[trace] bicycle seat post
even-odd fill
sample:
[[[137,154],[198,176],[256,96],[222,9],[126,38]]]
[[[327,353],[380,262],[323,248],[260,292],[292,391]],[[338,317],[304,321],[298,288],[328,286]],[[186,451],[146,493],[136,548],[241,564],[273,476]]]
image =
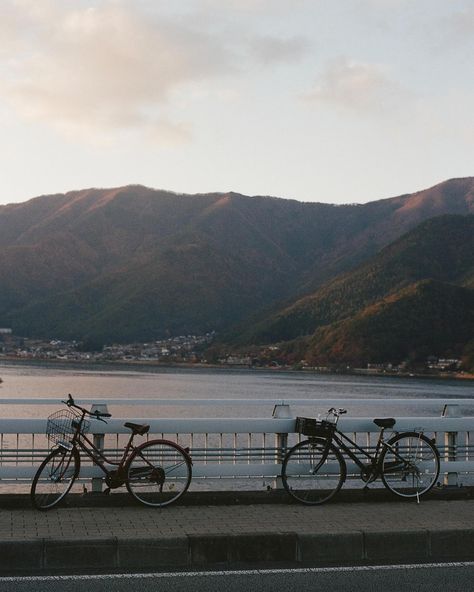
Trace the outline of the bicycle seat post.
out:
[[[392,429],[396,423],[396,419],[391,417],[387,418],[377,418],[372,421],[380,428],[379,437],[376,448],[376,455],[378,455],[381,446],[384,440],[383,435],[384,437],[384,432],[386,428]]]
[[[129,452],[132,447],[134,438],[137,432],[131,431],[127,443],[124,448],[124,457],[128,457]]]
[[[380,426],[380,428],[378,440],[376,445],[375,454],[375,458],[378,458],[380,450],[384,442],[384,434],[386,427],[384,426]]]

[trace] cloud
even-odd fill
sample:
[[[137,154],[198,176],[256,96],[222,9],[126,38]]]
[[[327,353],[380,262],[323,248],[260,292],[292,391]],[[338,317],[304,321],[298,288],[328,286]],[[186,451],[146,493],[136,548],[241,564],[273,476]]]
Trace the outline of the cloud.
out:
[[[192,137],[192,125],[188,123],[176,122],[172,122],[165,120],[155,120],[153,124],[147,127],[145,135],[146,139],[151,143],[156,145],[171,146],[177,146],[183,143],[190,141]]]
[[[290,5],[287,0],[201,0],[201,2],[207,9],[211,9],[214,13],[217,11],[230,13],[235,15],[235,13],[258,14],[263,13],[268,14],[270,10],[272,14],[276,13],[285,13],[292,12],[308,3],[308,0],[293,0]],[[314,0],[309,0],[310,4]]]
[[[440,86],[439,92],[423,89],[408,89],[390,78],[382,66],[354,61],[343,58],[339,58],[328,63],[326,68],[311,91],[301,97],[310,104],[318,104],[340,109],[359,118],[376,117],[377,130],[385,132],[391,128],[393,134],[402,137],[407,133],[412,134],[425,139],[427,145],[438,145],[443,142],[459,141],[472,144],[474,129],[472,119],[466,116],[473,102],[472,92],[464,88],[451,89]]]
[[[465,40],[472,41],[474,34],[474,6],[470,6],[464,10],[454,13],[446,22],[451,38],[457,41],[463,41]]]
[[[79,3],[73,3],[74,9],[45,1],[38,10],[36,3],[23,1],[16,3],[4,2],[0,9],[0,23],[8,22],[9,37],[2,38],[0,53],[0,67],[5,73],[0,84],[0,94],[24,117],[54,125],[61,129],[81,128],[83,132],[106,133],[116,129],[134,129],[152,127],[157,130],[181,129],[175,137],[189,137],[181,124],[165,121],[164,116],[170,96],[187,84],[199,83],[233,71],[232,55],[216,39],[181,22],[174,22],[133,11],[120,2],[105,2],[89,8],[81,8]]]
[[[7,2],[0,7],[0,59],[8,59],[16,50],[20,49],[19,39],[17,32],[21,25],[21,20],[17,10]]]
[[[302,97],[306,100],[312,102],[326,102],[332,105],[360,111],[384,111],[395,106],[396,99],[401,97],[404,93],[401,87],[389,79],[382,68],[377,65],[353,61],[341,57],[330,62],[312,90]]]
[[[174,143],[190,141],[193,127],[187,121],[186,106],[192,98],[204,93],[209,100],[220,101],[221,95],[232,93],[233,77],[243,76],[250,65],[257,62],[265,68],[298,61],[307,51],[307,43],[303,37],[283,38],[243,31],[238,24],[219,30],[219,17],[211,19],[212,11],[192,13],[180,7],[174,11],[169,5],[150,2],[135,3],[122,0],[84,0],[68,3],[51,0],[3,0],[0,4],[0,100],[9,105],[24,119],[45,124],[68,136],[102,142],[117,134],[142,132],[143,136],[160,143]],[[268,4],[268,0],[248,0],[241,5],[242,9],[260,9]]]
[[[284,39],[269,36],[265,37],[257,37],[250,42],[250,49],[253,56],[260,62],[265,65],[283,62],[291,62],[300,60],[307,52],[309,46],[307,40],[302,37],[295,37]]]

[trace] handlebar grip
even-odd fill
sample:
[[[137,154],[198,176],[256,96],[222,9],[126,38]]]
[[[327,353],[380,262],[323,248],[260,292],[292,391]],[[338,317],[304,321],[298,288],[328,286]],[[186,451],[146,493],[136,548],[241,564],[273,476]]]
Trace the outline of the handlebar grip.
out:
[[[92,415],[96,416],[97,417],[105,417],[110,418],[112,415],[109,413],[104,413],[99,411],[95,411]]]
[[[75,406],[75,402],[71,394],[68,394],[68,398],[67,401],[61,401],[65,404],[70,407],[73,406]]]

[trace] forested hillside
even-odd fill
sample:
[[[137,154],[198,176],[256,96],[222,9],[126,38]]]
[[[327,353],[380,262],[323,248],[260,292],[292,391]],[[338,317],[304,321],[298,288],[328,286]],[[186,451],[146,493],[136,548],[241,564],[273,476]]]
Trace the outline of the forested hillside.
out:
[[[11,327],[16,335],[51,338],[92,339],[101,342],[142,340],[182,333],[225,332],[250,318],[261,320],[268,309],[279,310],[285,302],[293,302],[318,289],[334,291],[333,279],[344,289],[344,279],[337,277],[374,256],[379,250],[422,221],[447,212],[466,215],[474,211],[474,178],[453,179],[425,191],[361,205],[339,206],[268,197],[249,197],[237,194],[182,195],[135,186],[112,189],[93,189],[35,198],[25,203],[0,206],[0,326]],[[367,303],[363,285],[353,285],[350,300],[341,291],[340,304],[331,295],[332,303],[312,305],[286,324],[281,313],[277,325],[267,324],[258,339],[288,339],[314,331],[321,321],[329,323],[340,317],[337,309],[354,313]],[[372,295],[383,294],[384,281],[372,280]],[[474,273],[465,283],[474,281]]]
[[[384,249],[371,260],[354,271],[337,278],[310,295],[257,323],[236,331],[234,341],[235,345],[250,344],[280,343],[283,357],[293,361],[304,359],[313,365],[378,363],[389,361],[395,363],[408,359],[419,360],[431,356],[466,357],[474,340],[474,291],[471,286],[474,273],[474,215],[464,216],[443,216],[428,220]]]

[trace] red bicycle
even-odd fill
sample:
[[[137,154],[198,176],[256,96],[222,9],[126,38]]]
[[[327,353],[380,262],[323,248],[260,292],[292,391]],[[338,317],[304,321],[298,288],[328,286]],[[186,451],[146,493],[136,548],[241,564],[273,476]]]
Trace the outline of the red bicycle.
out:
[[[148,433],[150,425],[127,422],[123,425],[132,431],[120,461],[108,459],[103,451],[99,450],[85,433],[90,425],[89,418],[107,423],[104,418],[110,418],[111,414],[98,411],[92,412],[76,404],[70,394],[67,401],[63,401],[69,409],[56,412],[48,418],[46,434],[54,447],[39,467],[31,486],[31,498],[33,506],[40,510],[49,510],[62,501],[71,489],[74,482],[79,476],[81,464],[81,452],[103,471],[108,491],[124,485],[132,496],[145,505],[155,507],[163,507],[175,502],[188,490],[192,476],[192,461],[188,448],[184,448],[172,441],[161,439],[154,439],[135,447],[133,441],[136,435],[144,436]]]

